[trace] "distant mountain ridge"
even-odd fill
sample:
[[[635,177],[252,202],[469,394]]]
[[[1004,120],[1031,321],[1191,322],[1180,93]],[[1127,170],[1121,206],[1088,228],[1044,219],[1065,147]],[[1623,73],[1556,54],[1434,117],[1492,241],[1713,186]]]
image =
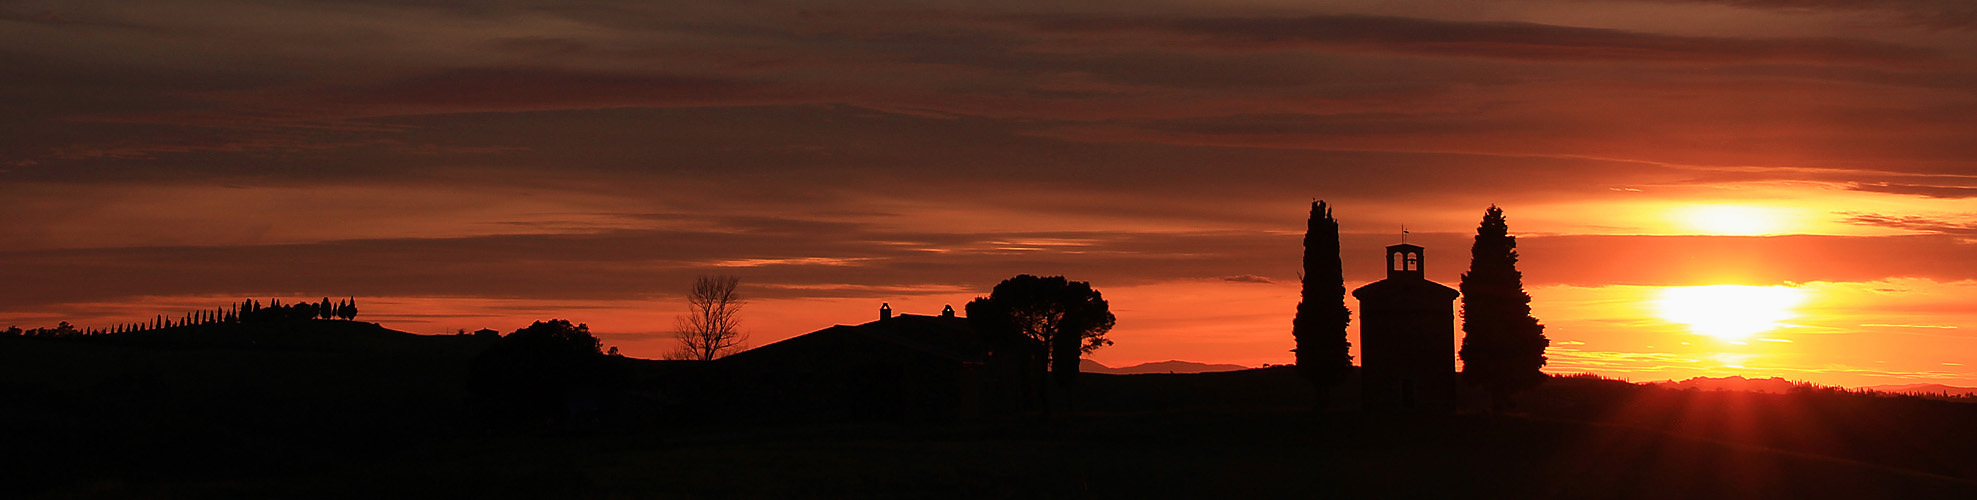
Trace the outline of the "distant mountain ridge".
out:
[[[1739,391],[1782,394],[1789,393],[1796,387],[1813,385],[1804,383],[1789,381],[1780,377],[1760,378],[1747,378],[1739,376],[1717,378],[1707,377],[1696,377],[1680,381],[1670,381],[1654,382],[1653,385],[1681,389],[1716,390]],[[1921,384],[1891,384],[1868,386],[1851,387],[1852,390],[1870,390],[1887,393],[1926,396],[1964,396],[1977,394],[1977,388],[1952,386],[1930,383]]]
[[[1125,374],[1171,373],[1179,374],[1236,371],[1251,369],[1246,366],[1230,364],[1209,364],[1185,361],[1172,360],[1160,362],[1153,362],[1117,368],[1109,367],[1089,359],[1080,361],[1080,372],[1127,375]]]
[[[1655,385],[1679,389],[1694,389],[1710,391],[1739,391],[1783,394],[1787,393],[1800,384],[1778,377],[1752,379],[1734,375],[1729,377],[1714,378],[1710,377],[1696,377],[1680,381],[1667,381],[1651,383]]]

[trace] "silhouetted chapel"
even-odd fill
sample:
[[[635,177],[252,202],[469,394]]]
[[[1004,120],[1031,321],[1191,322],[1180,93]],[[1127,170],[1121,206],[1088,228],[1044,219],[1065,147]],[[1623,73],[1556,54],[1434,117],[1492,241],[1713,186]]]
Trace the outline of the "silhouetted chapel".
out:
[[[1362,402],[1367,410],[1400,410],[1451,412],[1455,409],[1457,394],[1454,366],[1454,301],[1459,295],[1459,291],[1425,279],[1423,272],[1423,247],[1403,243],[1387,247],[1387,278],[1356,289],[1352,294],[1360,301]]]

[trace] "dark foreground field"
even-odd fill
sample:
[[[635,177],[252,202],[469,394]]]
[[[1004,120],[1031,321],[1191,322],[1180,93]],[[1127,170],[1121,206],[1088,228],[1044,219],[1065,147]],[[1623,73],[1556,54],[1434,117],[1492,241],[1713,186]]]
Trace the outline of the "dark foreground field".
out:
[[[1673,436],[1646,430],[1522,418],[1469,415],[1439,419],[1379,419],[1345,413],[1320,417],[1294,412],[1191,412],[1073,417],[1051,425],[1030,424],[784,430],[689,436],[653,434],[443,440],[330,463],[264,468],[248,473],[209,471],[140,480],[101,478],[43,491],[45,497],[311,498],[408,497],[549,498],[1374,498],[1977,498],[1977,486],[1966,480],[1838,459]]]
[[[1525,396],[1521,414],[1423,417],[1308,411],[1308,392],[1289,370],[1271,369],[1219,374],[1091,376],[1081,382],[1078,411],[1044,423],[1033,416],[939,424],[823,424],[751,426],[669,422],[656,414],[646,423],[527,433],[493,432],[473,425],[460,374],[479,347],[468,338],[404,337],[375,331],[361,345],[103,345],[23,341],[0,345],[0,423],[8,427],[5,497],[57,498],[345,498],[390,497],[581,498],[1977,498],[1977,405],[1823,392],[1777,395],[1661,390],[1591,379],[1559,379]]]

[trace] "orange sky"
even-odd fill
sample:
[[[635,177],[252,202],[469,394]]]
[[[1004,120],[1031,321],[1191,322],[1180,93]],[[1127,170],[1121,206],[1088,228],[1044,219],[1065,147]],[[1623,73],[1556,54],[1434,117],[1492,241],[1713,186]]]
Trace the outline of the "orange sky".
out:
[[[176,0],[105,6],[34,0],[0,4],[1,85],[0,217],[0,326],[105,325],[250,298],[358,297],[366,319],[414,332],[517,328],[550,317],[583,322],[631,355],[657,356],[695,274],[741,275],[755,344],[874,317],[879,302],[926,315],[976,296],[1015,273],[1058,274],[1091,282],[1109,298],[1120,322],[1096,360],[1115,365],[1172,359],[1252,365],[1288,362],[1302,227],[1312,198],[1330,200],[1344,224],[1349,287],[1379,279],[1381,251],[1405,224],[1428,251],[1429,278],[1454,285],[1484,206],[1504,206],[1522,246],[1527,289],[1553,343],[1551,372],[1589,371],[1641,380],[1736,374],[1851,385],[1934,382],[1977,387],[1977,203],[1977,15],[1955,2],[1832,2],[1809,0],[1517,0],[1501,2],[1001,2],[992,6],[871,1],[672,4],[679,2],[235,2]],[[1715,293],[1728,312],[1669,311],[1669,294]],[[1763,331],[1710,336],[1708,314],[1737,316]]]

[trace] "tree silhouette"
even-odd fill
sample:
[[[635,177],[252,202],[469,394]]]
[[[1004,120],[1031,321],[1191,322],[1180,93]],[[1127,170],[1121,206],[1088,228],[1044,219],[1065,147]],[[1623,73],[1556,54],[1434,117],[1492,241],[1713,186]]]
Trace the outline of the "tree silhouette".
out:
[[[989,296],[975,299],[966,306],[970,320],[989,338],[1014,340],[1014,348],[1032,367],[1027,371],[1039,378],[1039,397],[1045,413],[1049,412],[1047,389],[1040,386],[1047,373],[1061,387],[1069,387],[1075,383],[1081,355],[1113,343],[1103,337],[1116,323],[1103,296],[1086,282],[1072,282],[1061,276],[1042,278],[1030,275],[1020,275],[999,283]]]
[[[593,388],[602,381],[600,342],[584,324],[573,324],[566,319],[535,322],[498,340],[476,359],[472,368],[470,386],[486,419],[495,424],[523,425],[555,418],[569,410],[571,397],[587,388]]]
[[[740,309],[745,302],[737,292],[739,277],[718,275],[698,277],[688,295],[689,309],[687,314],[676,317],[676,336],[681,348],[670,357],[678,359],[712,360],[739,350],[748,337],[738,330]]]
[[[601,341],[591,334],[586,324],[573,324],[567,320],[555,319],[546,322],[538,321],[503,338],[503,344],[515,349],[519,349],[534,353],[546,353],[557,356],[570,356],[577,357],[601,355]]]
[[[1489,391],[1493,410],[1500,411],[1510,408],[1512,394],[1543,382],[1547,377],[1539,369],[1547,363],[1544,353],[1549,344],[1543,333],[1543,326],[1531,315],[1530,296],[1523,290],[1520,271],[1516,269],[1517,255],[1515,238],[1509,234],[1502,210],[1493,205],[1486,210],[1473,244],[1471,269],[1462,275],[1461,292],[1464,337],[1459,354],[1464,363],[1463,381]]]
[[[1295,353],[1298,372],[1314,386],[1318,409],[1329,405],[1330,388],[1345,378],[1351,365],[1350,346],[1346,331],[1350,321],[1350,311],[1346,306],[1339,238],[1339,225],[1325,201],[1313,202],[1305,236],[1301,296],[1293,323],[1293,335],[1296,342]]]

